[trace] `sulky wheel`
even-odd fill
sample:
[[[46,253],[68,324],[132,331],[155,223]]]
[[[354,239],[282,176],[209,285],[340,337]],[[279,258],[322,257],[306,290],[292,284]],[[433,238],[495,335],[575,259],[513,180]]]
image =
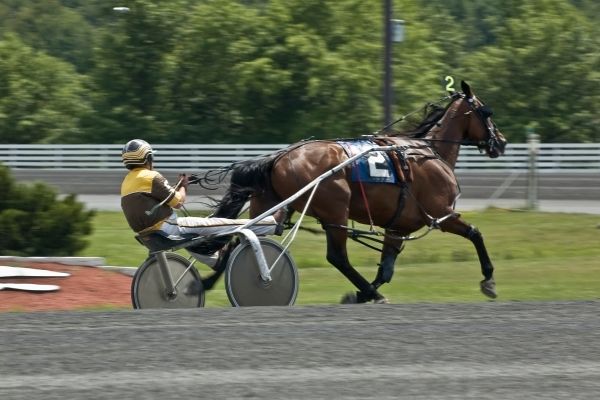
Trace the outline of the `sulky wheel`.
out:
[[[289,253],[285,252],[271,271],[272,281],[264,282],[260,275],[258,264],[252,248],[248,241],[244,241],[232,251],[228,261],[225,278],[225,285],[230,302],[234,306],[284,306],[293,305],[296,299],[298,288],[298,275],[296,266]],[[260,237],[259,241],[269,268],[283,251],[283,247],[277,242],[268,238]]]
[[[195,267],[188,268],[190,262],[184,257],[174,253],[165,253],[173,284],[179,280],[174,293],[168,293],[163,278],[157,258],[153,256],[149,257],[138,269],[133,278],[131,291],[133,307],[137,309],[150,308],[188,308],[203,307],[205,294],[203,289],[199,274]]]

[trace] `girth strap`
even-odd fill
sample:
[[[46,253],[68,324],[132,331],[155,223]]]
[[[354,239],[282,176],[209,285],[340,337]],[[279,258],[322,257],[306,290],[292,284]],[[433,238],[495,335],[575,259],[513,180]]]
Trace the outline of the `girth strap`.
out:
[[[404,181],[400,181],[400,191],[398,200],[396,210],[393,216],[386,224],[382,226],[384,229],[388,229],[392,227],[397,221],[400,217],[402,213],[405,206],[406,200],[406,193],[408,189],[408,184]]]

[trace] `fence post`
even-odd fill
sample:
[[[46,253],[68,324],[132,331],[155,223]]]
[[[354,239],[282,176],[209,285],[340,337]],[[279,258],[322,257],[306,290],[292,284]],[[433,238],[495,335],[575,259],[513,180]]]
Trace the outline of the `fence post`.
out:
[[[538,134],[533,133],[533,129],[528,129],[527,139],[529,147],[528,177],[527,200],[527,209],[534,210],[538,209],[538,177],[537,158],[539,150],[539,146],[540,142]]]

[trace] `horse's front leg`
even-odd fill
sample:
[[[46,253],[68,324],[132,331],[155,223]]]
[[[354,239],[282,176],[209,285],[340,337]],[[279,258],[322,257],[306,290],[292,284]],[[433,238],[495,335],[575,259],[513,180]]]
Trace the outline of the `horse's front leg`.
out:
[[[379,266],[375,280],[371,283],[377,290],[382,284],[391,282],[394,271],[394,265],[398,255],[404,248],[404,244],[402,239],[396,238],[392,232],[386,230],[386,234],[384,240]]]
[[[337,227],[325,227],[327,239],[327,260],[341,272],[359,291],[354,295],[347,295],[342,299],[342,303],[364,303],[373,300],[377,303],[387,303],[387,300],[351,265],[348,258],[346,245],[347,241],[347,235],[346,231]]]
[[[497,295],[495,282],[493,276],[494,268],[487,251],[481,232],[474,226],[467,223],[457,216],[457,217],[448,219],[439,225],[443,231],[453,233],[469,239],[474,245],[476,249],[481,266],[481,270],[484,278],[480,283],[480,288],[483,294],[491,298],[496,298]]]

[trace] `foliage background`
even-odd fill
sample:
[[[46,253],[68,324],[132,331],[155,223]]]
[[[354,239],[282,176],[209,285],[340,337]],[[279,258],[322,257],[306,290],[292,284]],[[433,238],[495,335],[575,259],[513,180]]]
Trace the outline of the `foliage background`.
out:
[[[312,136],[319,138],[352,137],[378,130],[382,120],[383,1],[343,0],[136,0],[117,2],[101,0],[0,0],[0,143],[120,143],[138,136],[157,143],[289,143]],[[592,142],[600,140],[600,4],[594,0],[394,0],[394,18],[406,20],[406,39],[393,47],[394,116],[400,116],[444,95],[442,81],[447,74],[469,81],[479,95],[495,109],[495,122],[512,142],[524,141],[527,129],[535,129],[545,142]],[[128,5],[131,13],[114,13],[112,6]]]
[[[85,248],[88,243],[84,237],[92,231],[92,221],[96,211],[84,210],[84,205],[76,200],[73,194],[60,198],[54,189],[45,184],[39,183],[28,185],[17,183],[10,173],[8,168],[0,164],[0,215],[0,255],[43,256],[69,256]]]

